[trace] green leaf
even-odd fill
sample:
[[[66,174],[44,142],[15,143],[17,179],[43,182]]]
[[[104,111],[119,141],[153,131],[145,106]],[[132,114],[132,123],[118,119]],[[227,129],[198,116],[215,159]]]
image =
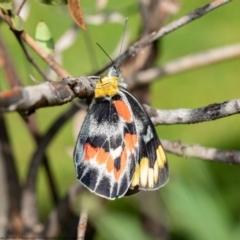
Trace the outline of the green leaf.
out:
[[[67,0],[38,0],[40,3],[50,5],[56,5],[54,6],[62,5],[66,5],[67,4]]]
[[[35,39],[37,43],[46,53],[51,54],[53,53],[54,47],[54,42],[50,31],[48,27],[45,22],[41,21],[42,22],[39,22],[37,26],[35,35]]]
[[[22,31],[24,28],[24,22],[22,18],[18,15],[14,15],[16,16],[11,17],[14,28],[18,31]]]
[[[0,8],[4,9],[5,10],[12,10],[12,1],[10,0],[0,0]]]

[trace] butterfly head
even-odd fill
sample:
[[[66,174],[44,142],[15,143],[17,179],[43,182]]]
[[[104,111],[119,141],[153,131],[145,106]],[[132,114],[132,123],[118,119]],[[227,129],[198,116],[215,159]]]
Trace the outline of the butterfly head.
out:
[[[115,64],[113,66],[109,68],[107,75],[109,77],[114,77],[118,78],[118,82],[120,87],[125,88],[127,88],[127,84],[125,82],[124,84],[124,79],[121,74],[121,70],[118,68],[117,68]]]

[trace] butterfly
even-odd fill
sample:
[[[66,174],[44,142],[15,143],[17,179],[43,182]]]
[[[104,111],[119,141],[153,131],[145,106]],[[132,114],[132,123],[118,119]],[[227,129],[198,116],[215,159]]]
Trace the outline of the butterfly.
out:
[[[155,129],[148,115],[138,100],[127,91],[127,85],[124,80],[119,69],[114,64],[109,70],[107,76],[99,80],[94,91],[94,96],[76,142],[74,153],[74,157],[77,179],[87,188],[92,192],[100,196],[111,200],[122,197],[130,191],[148,190],[154,190],[158,189],[167,183],[169,174],[167,159],[162,146]]]

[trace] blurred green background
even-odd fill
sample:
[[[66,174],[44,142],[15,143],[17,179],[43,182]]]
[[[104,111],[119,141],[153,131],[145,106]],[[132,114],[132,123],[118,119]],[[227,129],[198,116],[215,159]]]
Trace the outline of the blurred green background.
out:
[[[152,218],[169,230],[169,239],[184,239],[209,240],[240,239],[240,193],[239,189],[240,175],[240,166],[209,162],[192,158],[183,158],[168,154],[170,169],[170,180],[165,187],[156,192],[144,192],[134,196],[113,201],[108,201],[104,213],[100,214],[94,224],[97,230],[95,240],[112,239],[154,239],[142,225],[140,217],[141,213]],[[163,109],[195,108],[240,97],[240,62],[238,58],[163,78],[152,84],[152,106]],[[239,42],[240,36],[240,1],[234,1],[215,10],[166,36],[160,40],[161,54],[156,64],[160,65],[174,59],[185,55]],[[114,50],[122,34],[122,25],[109,23],[96,26],[88,25],[88,33],[79,31],[76,43],[63,53],[63,65],[72,75],[77,76],[87,75],[100,67],[109,60],[95,45],[96,41],[110,54]],[[161,138],[172,140],[178,139],[186,143],[197,143],[204,146],[222,149],[240,149],[240,136],[239,115],[229,117],[215,121],[189,125],[158,126],[157,129]],[[75,141],[73,133],[73,120],[67,122],[49,146],[47,151],[61,197],[65,194],[68,189],[76,180],[75,171],[71,154]],[[66,7],[51,7],[40,4],[36,1],[30,1],[30,15],[26,21],[25,30],[34,37],[37,23],[42,20],[46,22],[49,27],[55,42],[73,23]],[[20,176],[24,180],[29,162],[34,151],[35,146],[23,122],[16,113],[8,113],[6,117]],[[3,22],[0,26],[0,33],[3,37],[21,77],[25,85],[34,85],[28,74],[34,75],[38,82],[42,82],[41,78],[27,61],[12,33]],[[127,0],[117,1],[109,1],[106,11],[119,10],[125,17],[129,16],[129,24],[128,28],[131,33],[131,39],[134,40],[138,32],[139,18],[136,2]],[[45,174],[41,170],[38,179],[38,202],[42,219],[45,220],[52,206],[45,179]],[[36,112],[37,120],[43,134],[52,123],[70,104],[64,106],[41,109]],[[187,1],[182,0],[179,12],[167,20],[170,22],[197,8],[209,2],[204,0]],[[84,15],[94,13],[93,7],[96,1],[82,1]],[[91,47],[96,54],[90,54],[86,45],[86,33],[92,42]],[[7,88],[2,71],[0,69],[0,84],[2,90]],[[34,58],[41,67],[46,68],[46,64],[33,53]],[[96,66],[91,64],[91,58],[96,56]]]

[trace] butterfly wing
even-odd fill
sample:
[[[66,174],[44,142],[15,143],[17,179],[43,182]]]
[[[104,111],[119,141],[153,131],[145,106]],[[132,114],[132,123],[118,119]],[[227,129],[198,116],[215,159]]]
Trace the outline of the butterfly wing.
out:
[[[125,93],[125,95],[132,108],[134,116],[134,120],[136,127],[138,137],[139,141],[139,158],[133,178],[131,184],[130,188],[134,189],[145,190],[155,190],[166,184],[168,180],[169,176],[167,159],[162,146],[152,122],[148,115],[144,109],[136,99],[129,93],[125,90],[121,90]]]
[[[137,132],[136,127],[133,121],[133,114],[131,108],[126,100],[125,95],[120,92],[120,93],[111,97],[94,98],[80,132],[77,141],[74,152],[74,158],[78,180],[91,191],[105,198],[112,199],[123,196],[128,189],[131,183],[138,159],[138,153],[139,149]]]

